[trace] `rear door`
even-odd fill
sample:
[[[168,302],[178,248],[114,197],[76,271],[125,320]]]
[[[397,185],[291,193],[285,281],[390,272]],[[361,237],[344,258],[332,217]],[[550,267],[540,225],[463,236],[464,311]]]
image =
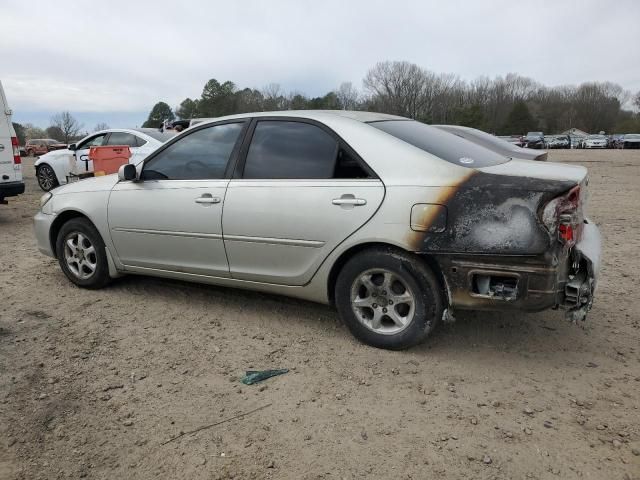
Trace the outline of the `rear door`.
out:
[[[14,154],[14,147],[17,152],[17,144],[13,145],[12,140],[16,135],[11,122],[11,111],[8,105],[3,88],[0,82],[0,183],[4,183],[22,181],[21,163],[15,163],[15,155],[17,155],[17,159],[20,160],[19,154]]]
[[[277,117],[255,119],[245,142],[236,174],[228,185],[223,216],[224,240],[232,278],[288,285],[302,285],[308,282],[324,259],[333,249],[370,219],[384,199],[384,185],[343,140],[322,124],[305,120]]]

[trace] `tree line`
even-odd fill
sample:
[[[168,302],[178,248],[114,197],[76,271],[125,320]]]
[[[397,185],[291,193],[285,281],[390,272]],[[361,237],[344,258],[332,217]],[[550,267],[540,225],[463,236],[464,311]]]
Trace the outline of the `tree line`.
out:
[[[602,131],[609,133],[640,132],[640,115],[624,107],[631,101],[640,110],[640,91],[632,98],[632,94],[617,84],[610,82],[586,82],[576,86],[572,85],[553,87],[546,86],[530,78],[513,73],[492,78],[482,77],[467,82],[454,74],[433,72],[412,63],[401,61],[387,61],[378,63],[369,70],[363,80],[361,90],[348,81],[322,96],[311,97],[299,92],[286,92],[277,84],[271,84],[261,89],[241,88],[231,81],[208,80],[199,98],[185,98],[174,110],[166,102],[158,102],[152,109],[142,127],[158,127],[166,120],[212,117],[257,111],[320,109],[341,109],[374,111],[399,115],[432,124],[455,124],[473,127],[496,134],[520,134],[534,130],[555,133],[571,128],[577,128],[592,133]]]

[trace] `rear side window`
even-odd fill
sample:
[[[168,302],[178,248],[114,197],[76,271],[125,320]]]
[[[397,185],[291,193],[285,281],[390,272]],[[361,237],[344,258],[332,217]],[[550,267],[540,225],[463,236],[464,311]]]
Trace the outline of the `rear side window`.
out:
[[[446,161],[460,166],[472,168],[482,167],[500,164],[507,162],[511,159],[469,141],[456,135],[416,121],[406,120],[392,120],[368,123],[373,127],[383,131],[424,151],[434,155]]]
[[[333,178],[338,152],[338,143],[336,139],[319,127],[308,123],[285,121],[259,121],[256,126],[247,155],[244,170],[243,178],[250,179],[326,179]]]
[[[147,180],[160,179],[178,180],[217,179],[224,178],[226,167],[243,127],[243,123],[232,123],[208,127],[194,132],[181,138],[159,153],[144,165],[142,178]]]
[[[147,141],[137,136],[136,137],[136,142],[138,147],[140,147],[146,144],[147,142]]]
[[[135,136],[131,134],[123,132],[112,132],[109,137],[107,141],[107,145],[111,146],[116,145],[121,145],[119,146],[125,145],[131,147],[137,147],[137,141]]]

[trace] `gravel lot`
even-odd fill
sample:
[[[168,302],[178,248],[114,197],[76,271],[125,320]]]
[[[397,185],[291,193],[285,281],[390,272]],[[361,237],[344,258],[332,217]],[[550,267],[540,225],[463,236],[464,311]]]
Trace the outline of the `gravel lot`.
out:
[[[551,160],[583,163],[591,172],[590,216],[600,225],[604,238],[604,259],[600,286],[593,310],[584,328],[566,323],[561,312],[551,311],[536,315],[460,314],[456,323],[441,325],[425,344],[406,352],[379,351],[356,343],[329,307],[262,294],[141,277],[125,277],[102,291],[83,291],[67,281],[55,261],[37,253],[31,221],[41,194],[34,177],[31,159],[24,159],[28,193],[0,208],[0,479],[102,478],[193,478],[200,479],[245,478],[340,479],[345,478],[640,479],[640,297],[637,286],[640,281],[640,151],[550,151]],[[238,382],[246,369],[291,368],[289,373],[249,387]],[[175,436],[267,405],[260,411],[162,444]]]

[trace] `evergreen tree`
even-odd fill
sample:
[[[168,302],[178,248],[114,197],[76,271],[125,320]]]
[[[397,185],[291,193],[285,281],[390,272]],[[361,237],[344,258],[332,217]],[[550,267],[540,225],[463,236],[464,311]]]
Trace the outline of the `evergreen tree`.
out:
[[[526,133],[537,129],[537,123],[532,115],[525,101],[519,100],[521,101],[516,102],[508,116],[503,129],[505,133],[514,134]]]
[[[148,119],[143,123],[142,128],[160,128],[165,120],[171,121],[175,119],[175,115],[167,103],[163,102],[157,102],[154,106],[149,114]]]

